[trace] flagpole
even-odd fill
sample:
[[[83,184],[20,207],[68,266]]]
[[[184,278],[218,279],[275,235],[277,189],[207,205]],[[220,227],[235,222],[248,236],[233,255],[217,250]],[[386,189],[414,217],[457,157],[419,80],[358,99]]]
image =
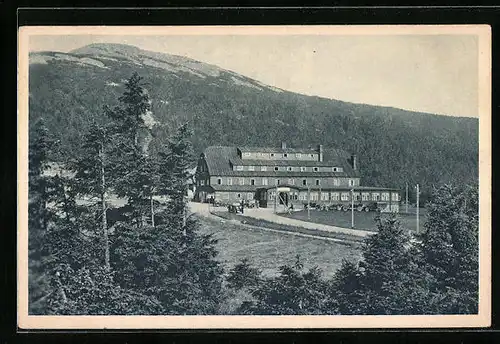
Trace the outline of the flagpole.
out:
[[[351,191],[351,228],[354,228],[354,188],[352,188]]]
[[[308,197],[307,202],[308,200],[307,205],[308,215],[308,219],[310,219],[310,187],[308,184],[308,192],[307,199]]]
[[[406,206],[405,210],[406,208],[406,212],[408,215],[408,182],[406,182]]]
[[[417,192],[416,199],[416,207],[417,205],[416,212],[416,233],[419,234],[419,193],[420,195],[419,188],[419,184],[417,184],[416,187],[416,194]]]

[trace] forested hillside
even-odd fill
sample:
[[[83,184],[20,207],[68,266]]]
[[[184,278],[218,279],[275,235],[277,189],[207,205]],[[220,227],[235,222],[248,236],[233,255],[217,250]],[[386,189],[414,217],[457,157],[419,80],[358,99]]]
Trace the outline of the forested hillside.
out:
[[[68,54],[48,52],[30,54],[30,123],[42,116],[49,130],[60,142],[60,154],[77,155],[82,135],[93,121],[104,121],[103,106],[107,105],[113,107],[124,90],[124,82],[136,71],[143,79],[151,101],[151,112],[146,120],[153,134],[152,147],[157,147],[185,121],[190,121],[194,130],[193,142],[195,151],[199,153],[208,145],[276,145],[285,140],[289,146],[314,146],[321,143],[326,147],[342,148],[358,155],[363,178],[361,183],[370,185],[404,187],[405,182],[422,184],[424,192],[429,191],[431,185],[452,182],[458,184],[478,179],[478,119],[448,117],[412,112],[391,108],[352,103],[291,93],[268,86],[238,74],[182,57],[143,51],[131,46],[111,44],[94,44],[74,51]]]

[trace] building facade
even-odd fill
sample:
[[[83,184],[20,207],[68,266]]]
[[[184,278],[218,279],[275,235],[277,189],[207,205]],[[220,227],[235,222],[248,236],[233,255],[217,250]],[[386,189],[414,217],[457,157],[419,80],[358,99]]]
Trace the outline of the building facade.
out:
[[[245,200],[255,200],[262,207],[268,207],[277,204],[293,205],[298,208],[308,203],[336,205],[350,205],[353,197],[356,205],[374,202],[384,211],[399,212],[400,192],[396,189],[361,186],[361,178],[356,155],[351,155],[342,150],[332,149],[325,151],[321,144],[316,149],[306,148],[289,148],[284,142],[280,147],[246,147],[210,146],[200,156],[197,167],[195,201],[204,202],[211,199],[224,204],[228,204]]]

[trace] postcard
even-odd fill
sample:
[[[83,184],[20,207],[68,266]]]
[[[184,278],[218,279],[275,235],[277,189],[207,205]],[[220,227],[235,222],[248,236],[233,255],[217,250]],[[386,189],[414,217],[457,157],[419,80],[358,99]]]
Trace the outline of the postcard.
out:
[[[22,329],[295,329],[488,327],[491,322],[491,33],[489,25],[328,25],[324,26],[30,26],[19,27],[18,76],[18,326]]]

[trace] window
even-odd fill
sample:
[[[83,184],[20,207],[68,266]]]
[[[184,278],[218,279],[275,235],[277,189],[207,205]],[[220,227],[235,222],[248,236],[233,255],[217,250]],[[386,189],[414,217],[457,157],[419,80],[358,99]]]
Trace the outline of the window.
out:
[[[239,171],[243,171],[243,166],[240,165],[236,167],[236,170]]]
[[[339,193],[335,192],[331,193],[331,200],[334,201],[338,201],[339,199]]]
[[[314,172],[318,172],[319,169],[317,168],[319,167],[315,167],[313,168]]]
[[[237,195],[237,198],[241,198],[241,194],[239,192]]]
[[[392,200],[394,201],[398,201],[399,200],[398,197],[398,193],[392,193]]]
[[[228,178],[227,183],[227,185],[232,185],[232,178]]]
[[[283,157],[287,158],[289,156],[287,155],[289,154],[285,153],[284,152]]]
[[[217,179],[217,184],[220,185],[222,184],[222,179],[220,178]]]
[[[239,178],[239,185],[244,185],[244,178]]]
[[[389,199],[389,193],[385,192],[381,194],[381,200],[386,201],[390,200]]]
[[[255,185],[255,179],[251,179],[250,181],[252,186]]]
[[[275,185],[279,185],[280,183],[280,179],[275,179]]]
[[[301,153],[296,153],[296,158],[301,158]]]
[[[349,179],[349,186],[354,186],[354,180],[353,179]]]
[[[253,193],[249,192],[248,194],[247,192],[247,199],[249,200],[253,199]]]
[[[335,186],[339,186],[340,184],[340,180],[337,178],[333,178],[333,185]]]
[[[247,157],[251,156],[251,153],[249,152],[245,152],[243,155]]]
[[[270,156],[273,157],[274,157],[274,153],[271,153]]]
[[[201,181],[201,185],[205,185],[205,180],[201,180],[200,183]]]
[[[341,200],[344,201],[348,201],[349,199],[349,193],[342,193],[341,196]]]
[[[307,171],[306,170],[306,167],[300,167],[300,171],[303,172]]]
[[[280,169],[277,167],[278,166],[274,167],[274,171],[278,171]]]
[[[294,185],[294,179],[293,178],[289,178],[288,180],[288,184],[293,185]]]
[[[248,170],[251,171],[255,171],[255,166],[250,165],[249,167],[248,165]]]
[[[262,185],[268,185],[268,179],[267,178],[263,178],[262,181]]]
[[[267,166],[261,166],[261,171],[267,171]]]
[[[289,171],[292,171],[294,169],[291,167],[287,167],[288,172]]]
[[[322,192],[321,195],[321,200],[324,201],[328,201],[328,193],[326,192]]]
[[[307,184],[307,180],[305,179],[302,180],[302,185],[306,186]]]
[[[375,201],[379,201],[380,195],[379,197],[379,193],[373,193],[372,196],[372,200]]]
[[[315,185],[318,186],[320,185],[320,180],[318,179],[315,180]]]
[[[363,201],[367,201],[371,198],[369,196],[371,195],[368,193],[362,193],[362,199]]]
[[[310,154],[310,157],[314,158],[314,154]]]
[[[332,170],[334,172],[338,172],[338,168],[337,167],[333,167]]]

